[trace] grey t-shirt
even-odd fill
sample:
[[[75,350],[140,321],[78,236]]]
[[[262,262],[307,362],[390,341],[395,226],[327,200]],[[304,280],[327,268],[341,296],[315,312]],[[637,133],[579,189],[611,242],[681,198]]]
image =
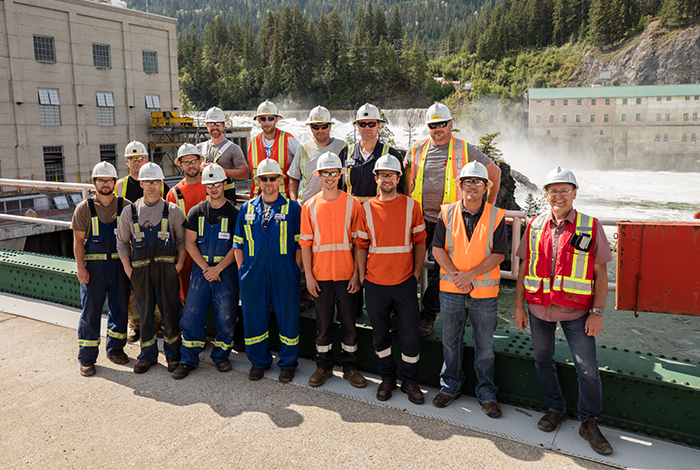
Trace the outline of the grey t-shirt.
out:
[[[322,190],[321,179],[313,174],[316,169],[316,162],[319,156],[324,153],[329,151],[339,155],[345,144],[342,140],[331,138],[329,144],[323,147],[319,147],[313,140],[302,145],[298,157],[293,159],[287,175],[299,181],[298,198],[299,205],[309,200]]]
[[[137,211],[139,224],[143,227],[148,228],[160,225],[162,219],[164,204],[169,204],[169,213],[168,218],[170,230],[174,233],[176,240],[178,251],[185,250],[185,229],[182,224],[185,220],[185,216],[181,209],[175,204],[161,200],[153,206],[147,205],[142,198],[123,209],[119,221],[117,231],[117,250],[120,258],[131,257],[131,243],[133,236],[132,209],[134,206]]]
[[[439,216],[440,210],[444,195],[445,167],[448,157],[449,143],[440,146],[434,145],[431,140],[428,149],[424,170],[424,174],[422,204],[424,219],[428,222],[436,223]],[[462,162],[462,166],[471,161],[477,161],[486,166],[491,163],[490,159],[477,148],[470,144],[467,144],[467,152],[468,162]],[[465,142],[457,138],[455,150],[461,149]],[[459,170],[461,165],[457,165]]]
[[[247,160],[241,148],[236,144],[232,142],[226,149],[225,149],[220,158],[215,162],[223,168],[230,170],[242,166],[247,165]],[[224,145],[231,141],[225,140],[217,145],[212,145],[210,140],[196,145],[207,162],[214,162],[217,154]]]

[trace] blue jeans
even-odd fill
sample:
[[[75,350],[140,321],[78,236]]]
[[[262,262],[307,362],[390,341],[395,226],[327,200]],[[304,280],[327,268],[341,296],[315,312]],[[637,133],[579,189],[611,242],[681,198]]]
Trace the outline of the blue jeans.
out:
[[[578,378],[579,390],[578,417],[581,421],[596,417],[600,419],[602,410],[602,391],[596,354],[596,344],[594,336],[588,336],[585,332],[585,324],[590,312],[577,319],[559,322],[566,337],[573,359]],[[535,356],[535,366],[539,387],[544,397],[550,411],[561,413],[566,412],[566,401],[561,389],[554,357],[555,345],[555,334],[557,322],[550,322],[542,320],[529,313],[532,340]]]
[[[497,298],[478,299],[466,294],[451,293],[440,291],[439,296],[442,319],[442,337],[444,362],[440,377],[441,393],[452,396],[460,392],[466,378],[463,368],[463,340],[466,321],[469,317],[472,326],[475,354],[474,365],[477,381],[475,390],[477,398],[483,403],[496,402],[498,388],[495,384],[495,355],[493,341],[494,332],[497,325]]]

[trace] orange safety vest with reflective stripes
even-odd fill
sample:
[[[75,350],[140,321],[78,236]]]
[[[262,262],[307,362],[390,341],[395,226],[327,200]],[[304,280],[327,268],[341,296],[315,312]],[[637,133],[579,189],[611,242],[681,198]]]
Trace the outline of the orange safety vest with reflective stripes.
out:
[[[447,204],[453,203],[459,199],[458,190],[458,186],[455,181],[458,176],[461,169],[466,163],[468,159],[467,150],[467,141],[457,140],[453,135],[449,144],[447,161],[445,165],[445,172],[444,193],[442,203]],[[427,154],[432,139],[427,139],[421,142],[417,142],[411,149],[411,180],[409,186],[409,193],[411,197],[417,201],[423,206],[423,202],[422,198],[423,192],[424,170]],[[458,148],[458,142],[462,144],[462,148]]]
[[[441,206],[441,216],[446,228],[445,239],[445,249],[455,267],[460,271],[468,271],[475,268],[491,255],[493,246],[493,238],[494,232],[505,216],[506,211],[484,202],[484,208],[470,240],[467,236],[460,201]],[[472,282],[473,289],[469,294],[475,298],[492,298],[498,296],[500,281],[500,266],[497,265],[490,271],[475,278]],[[440,291],[456,293],[463,293],[454,283],[453,277],[440,267]]]
[[[273,145],[270,152],[269,158],[278,162],[283,173],[283,177],[280,185],[279,192],[289,199],[289,177],[287,174],[290,167],[292,158],[288,154],[288,140],[293,136],[289,133],[276,129],[276,134]],[[252,139],[249,145],[248,154],[248,163],[253,180],[251,185],[250,200],[261,193],[261,189],[256,178],[258,164],[267,157],[266,151],[262,141],[263,137],[262,131]]]
[[[575,224],[568,222],[566,229],[560,238],[553,280],[551,271],[552,255],[552,230],[546,214],[533,219],[527,228],[525,240],[527,244],[526,271],[524,282],[526,298],[529,303],[545,306],[553,304],[569,307],[589,310],[593,306],[594,287],[594,257],[596,234],[598,224],[597,219],[576,211]],[[569,243],[572,236],[588,235],[591,241],[587,252],[576,248]]]

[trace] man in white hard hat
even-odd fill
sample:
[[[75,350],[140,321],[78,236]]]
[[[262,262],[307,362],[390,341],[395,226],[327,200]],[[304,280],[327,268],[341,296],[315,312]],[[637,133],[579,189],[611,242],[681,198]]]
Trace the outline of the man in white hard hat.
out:
[[[249,172],[245,156],[243,150],[236,144],[225,138],[225,134],[226,120],[224,112],[218,107],[212,107],[205,113],[205,123],[211,139],[196,145],[203,159],[202,164],[202,171],[206,165],[213,163],[217,163],[223,168],[227,176],[226,197],[234,203],[236,203],[235,192],[235,186],[234,179],[247,180],[249,177]]]
[[[124,206],[131,202],[113,194],[114,188],[118,176],[115,167],[106,162],[100,162],[93,168],[91,178],[96,191],[95,195],[81,202],[76,206],[71,223],[74,236],[74,250],[77,266],[77,274],[80,285],[82,310],[78,327],[80,373],[84,376],[90,376],[96,373],[95,365],[98,355],[102,312],[106,297],[109,307],[106,337],[106,349],[108,359],[117,364],[126,364],[129,360],[123,349],[126,343],[127,333],[127,315],[130,290],[130,284],[117,254],[116,230],[119,217]]]
[[[322,153],[329,152],[339,154],[345,145],[344,141],[331,137],[332,122],[329,111],[324,106],[317,106],[311,110],[308,120],[305,124],[309,126],[313,137],[311,141],[307,142],[301,146],[299,155],[293,159],[288,175],[290,176],[290,198],[302,204],[321,191],[321,180],[314,175],[318,158]]]
[[[453,122],[449,108],[442,103],[434,103],[426,112],[426,123],[430,137],[415,143],[406,157],[406,165],[411,168],[407,175],[408,194],[421,204],[426,227],[428,248],[431,249],[434,232],[442,205],[452,203],[460,199],[459,188],[455,182],[460,169],[469,162],[477,161],[486,167],[491,184],[487,192],[487,203],[495,204],[500,186],[501,169],[477,148],[463,140],[456,138],[452,133]],[[435,265],[431,271],[427,287],[421,298],[422,303],[421,320],[421,337],[425,337],[433,332],[436,315],[440,311],[439,296],[439,266]]]
[[[142,166],[138,176],[145,195],[123,210],[118,224],[117,249],[125,271],[132,283],[136,308],[139,316],[141,329],[141,351],[134,369],[134,373],[144,373],[158,361],[158,348],[154,320],[154,311],[157,303],[162,316],[164,327],[164,349],[169,371],[173,372],[179,363],[181,342],[179,324],[180,303],[178,273],[183,267],[186,254],[183,222],[186,218],[179,207],[162,199],[160,193],[163,182],[163,172],[158,165],[150,162]]]
[[[419,330],[420,314],[417,296],[417,287],[425,252],[425,228],[420,205],[411,198],[398,193],[397,187],[402,175],[400,161],[391,155],[384,155],[377,160],[374,170],[379,195],[363,204],[365,215],[358,233],[357,261],[360,279],[364,286],[367,310],[372,326],[373,343],[382,380],[376,395],[378,400],[383,401],[390,399],[397,384],[397,366],[392,357],[392,337],[390,333],[390,313],[395,312],[401,352],[401,391],[407,394],[410,401],[417,404],[424,404],[424,397],[418,383],[419,363]]]
[[[133,202],[143,197],[143,190],[139,182],[139,172],[142,166],[148,162],[149,155],[146,146],[142,143],[138,141],[133,141],[126,145],[124,156],[129,172],[126,177],[119,179],[115,185],[114,192],[116,195]],[[129,305],[129,327],[133,332],[127,336],[128,342],[138,341],[140,337],[139,317],[134,304],[133,291],[130,296]],[[162,335],[162,318],[159,311],[156,309],[155,326],[160,335]],[[164,181],[161,191],[161,197],[168,193],[169,189],[168,185]]]
[[[271,159],[263,159],[257,168],[256,179],[262,194],[244,203],[237,219],[234,237],[234,252],[239,268],[239,277],[245,333],[245,351],[252,365],[249,374],[249,380],[254,381],[261,379],[272,364],[268,328],[271,303],[274,309],[279,330],[280,349],[277,364],[281,370],[279,376],[280,383],[288,383],[294,378],[299,356],[299,319],[301,254],[299,250],[299,237],[301,208],[296,202],[289,200],[280,194],[282,171],[278,163]]]
[[[327,379],[333,376],[333,327],[337,303],[337,317],[340,324],[341,353],[340,360],[343,376],[353,387],[366,387],[366,381],[358,369],[358,348],[355,322],[360,296],[359,270],[355,262],[354,246],[363,214],[359,201],[340,189],[338,185],[343,171],[338,155],[326,151],[317,161],[315,175],[322,180],[322,191],[305,203],[302,210],[301,234],[300,241],[307,289],[315,299],[317,327],[315,363],[317,368],[309,380],[309,386],[316,387],[323,385]]]
[[[353,122],[357,127],[360,138],[359,143],[349,145],[338,154],[345,169],[342,188],[348,193],[362,202],[377,196],[377,187],[373,171],[377,160],[384,155],[389,154],[397,158],[401,163],[401,167],[403,172],[403,157],[397,150],[387,144],[381,142],[378,137],[379,131],[384,121],[381,116],[379,109],[373,105],[368,103],[360,107]],[[398,192],[405,195],[405,186],[403,179],[398,182]]]
[[[277,129],[277,123],[283,118],[278,113],[276,105],[269,101],[265,101],[258,106],[256,114],[253,119],[259,123],[262,131],[251,140],[248,150],[248,163],[253,179],[250,195],[251,199],[261,193],[261,188],[255,177],[259,163],[268,158],[278,163],[283,173],[280,183],[280,193],[290,199],[290,178],[288,174],[292,162],[300,153],[300,145],[296,138],[290,133]]]
[[[558,167],[546,176],[544,188],[551,211],[531,220],[515,255],[522,259],[518,274],[514,315],[516,325],[524,332],[529,320],[535,359],[535,368],[539,386],[549,409],[538,423],[538,428],[546,432],[554,431],[567,418],[566,401],[561,388],[554,358],[557,323],[561,325],[570,348],[578,378],[579,395],[578,404],[578,417],[581,422],[579,433],[597,453],[605,455],[612,453],[612,448],[597,426],[602,414],[602,389],[597,361],[595,336],[602,330],[608,283],[606,264],[613,259],[603,228],[597,219],[578,212],[573,207],[578,187],[575,175],[567,169]],[[525,299],[528,303],[529,316],[524,305]]]
[[[184,143],[178,150],[175,164],[181,168],[184,174],[184,178],[168,192],[165,199],[169,202],[176,204],[182,210],[185,215],[189,214],[190,209],[206,199],[208,194],[205,187],[201,180],[201,156],[197,147],[188,143]],[[188,254],[185,260],[185,264],[179,274],[180,280],[180,298],[183,305],[185,304],[189,287],[193,264],[192,259]]]
[[[216,334],[210,355],[219,372],[226,372],[232,369],[229,357],[232,346],[238,302],[238,276],[233,247],[233,229],[239,212],[232,203],[226,199],[224,194],[227,177],[223,168],[217,164],[210,164],[205,170],[202,176],[202,183],[206,188],[208,198],[195,206],[189,212],[185,223],[187,251],[195,263],[191,276],[191,289],[183,310],[180,325],[182,332],[181,361],[173,373],[173,378],[182,379],[199,366],[199,355],[205,347],[207,335],[206,322],[209,306],[213,308],[215,316]]]
[[[442,206],[433,239],[433,254],[440,267],[439,295],[442,320],[443,366],[440,377],[441,390],[433,400],[434,407],[443,408],[449,405],[460,396],[466,378],[463,369],[463,347],[466,319],[470,320],[474,342],[474,368],[476,376],[476,395],[487,416],[498,419],[502,414],[496,396],[499,388],[495,385],[495,356],[493,338],[498,320],[497,300],[500,281],[500,265],[508,251],[508,245],[505,220],[505,210],[497,208],[483,199],[487,189],[493,187],[486,167],[477,161],[464,165],[455,181],[461,192],[461,200]]]

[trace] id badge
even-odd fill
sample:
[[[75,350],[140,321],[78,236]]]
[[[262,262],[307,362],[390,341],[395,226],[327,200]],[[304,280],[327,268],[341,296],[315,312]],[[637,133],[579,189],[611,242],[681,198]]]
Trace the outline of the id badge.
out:
[[[355,163],[355,162],[354,158],[347,158],[346,161],[346,166],[349,167],[354,165]]]
[[[226,232],[220,232],[218,235],[218,237],[219,239],[228,240],[230,239],[230,233]]]
[[[286,214],[278,213],[274,215],[274,219],[279,221],[282,220],[286,220]]]
[[[140,240],[144,238],[144,233],[142,232],[137,232],[133,234],[135,239],[138,240]]]
[[[255,214],[253,213],[249,213],[251,214],[246,213],[245,216],[245,221],[251,221],[251,222],[255,220]]]
[[[169,232],[165,232],[159,231],[158,233],[158,237],[163,240],[165,240],[169,239],[170,235],[170,233]]]

